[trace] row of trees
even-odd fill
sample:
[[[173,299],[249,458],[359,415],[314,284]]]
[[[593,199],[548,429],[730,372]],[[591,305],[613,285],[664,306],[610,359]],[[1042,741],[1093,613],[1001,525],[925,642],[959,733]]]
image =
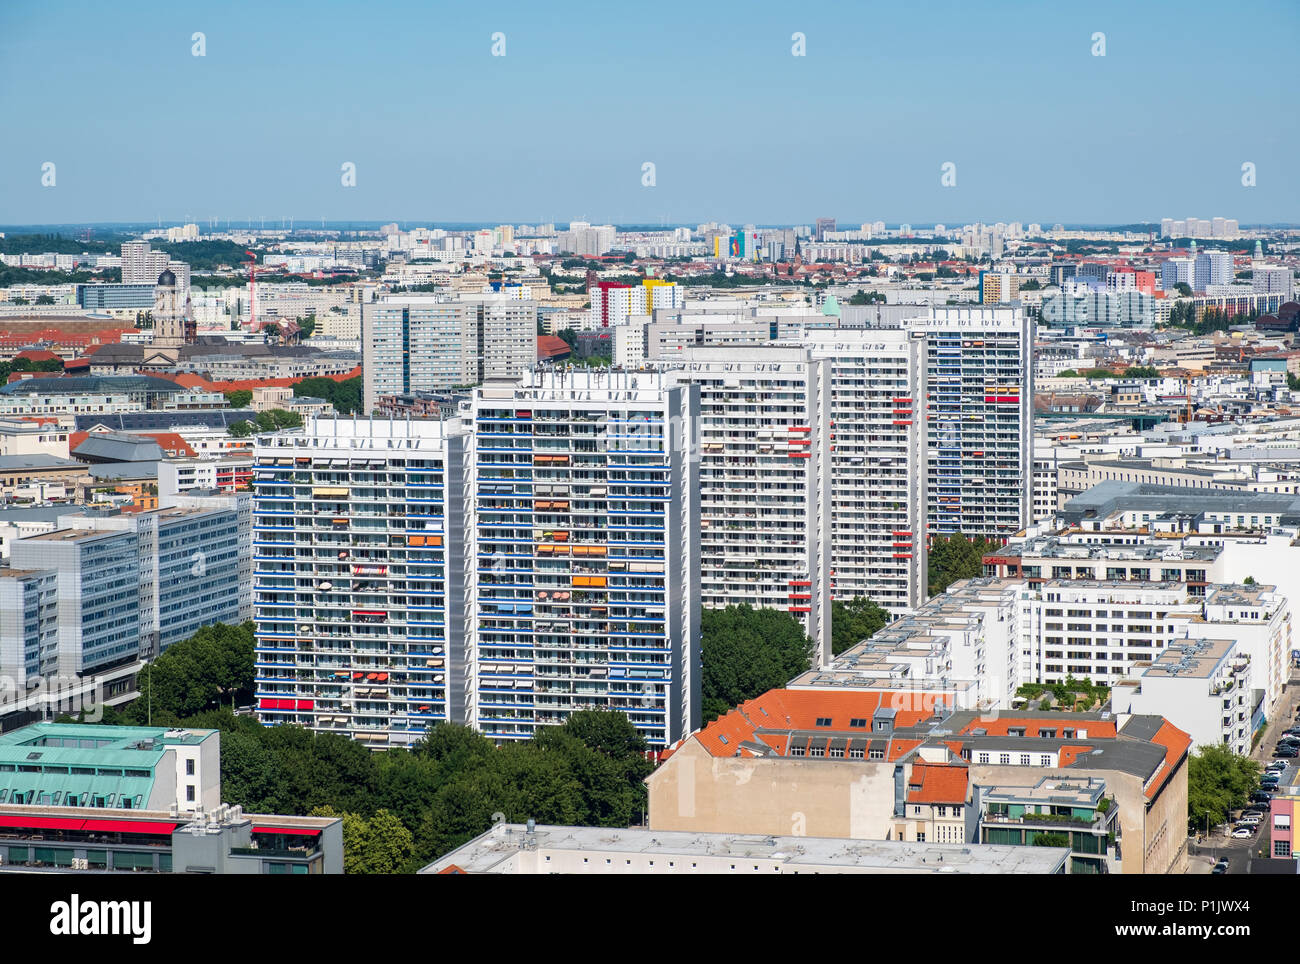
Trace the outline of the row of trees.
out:
[[[412,750],[394,749],[376,755],[352,739],[293,726],[262,727],[255,718],[232,711],[254,698],[254,645],[253,624],[209,626],[164,651],[140,677],[141,696],[121,710],[105,709],[104,724],[185,726],[221,729],[223,801],[256,813],[343,815],[346,870],[367,873],[410,872],[489,829],[496,812],[512,821],[625,827],[640,821],[647,801],[643,781],[652,769],[645,742],[623,713],[604,711],[577,712],[561,727],[543,729],[534,739],[499,747],[469,727],[439,723]]]
[[[357,376],[340,381],[323,377],[314,377],[303,379],[293,386],[294,397],[315,397],[322,398],[329,402],[340,415],[360,413],[362,409],[363,388],[361,376]]]
[[[243,438],[248,437],[256,432],[268,432],[300,427],[304,424],[301,414],[282,409],[270,409],[258,413],[253,419],[231,423],[226,430],[231,437]]]
[[[1121,373],[1105,368],[1086,369],[1081,375],[1077,370],[1069,369],[1061,371],[1057,376],[1073,378],[1082,377],[1089,380],[1128,378],[1126,379],[1148,379],[1161,377],[1159,370],[1151,366],[1130,366]]]
[[[6,382],[11,374],[17,372],[21,373],[28,372],[60,372],[64,370],[63,361],[56,359],[43,360],[34,362],[28,358],[18,358],[11,361],[0,361],[0,383]]]

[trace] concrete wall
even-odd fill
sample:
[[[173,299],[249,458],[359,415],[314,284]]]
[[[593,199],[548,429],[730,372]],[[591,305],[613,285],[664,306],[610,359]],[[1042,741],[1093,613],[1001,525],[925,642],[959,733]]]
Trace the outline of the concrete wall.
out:
[[[894,764],[879,761],[797,758],[720,758],[711,756],[696,740],[689,740],[649,778],[649,825],[651,829],[870,839],[886,839],[893,826]]]

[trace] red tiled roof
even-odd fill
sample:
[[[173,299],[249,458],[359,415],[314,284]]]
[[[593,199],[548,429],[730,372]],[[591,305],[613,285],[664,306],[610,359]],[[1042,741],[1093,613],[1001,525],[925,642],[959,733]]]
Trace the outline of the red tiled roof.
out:
[[[28,349],[17,353],[14,357],[15,360],[25,358],[34,362],[54,360],[62,361],[61,356],[47,350],[33,349]]]
[[[166,455],[175,457],[176,456],[192,457],[198,454],[180,434],[172,432],[148,432],[140,434],[155,440]]]
[[[911,726],[932,715],[936,697],[942,700],[942,694],[924,693],[887,693],[858,691],[837,693],[814,690],[773,689],[733,709],[694,735],[713,756],[734,756],[743,741],[761,741],[780,749],[786,739],[762,739],[754,732],[760,729],[779,731],[800,730],[815,730],[817,719],[828,718],[832,721],[829,729],[840,734],[850,732],[849,721],[856,718],[870,721],[876,709],[882,705],[895,707],[895,727]],[[918,740],[894,740],[890,750],[900,756],[920,744]],[[869,736],[870,729],[860,731],[863,737]]]
[[[362,368],[358,366],[347,373],[279,378],[210,381],[191,373],[168,373],[150,372],[146,373],[167,379],[187,389],[209,392],[227,393],[232,391],[271,387],[291,387],[307,378],[320,377],[339,382],[361,376]]]
[[[1040,728],[1054,730],[1060,735],[1063,726],[1073,724],[1073,729],[1086,731],[1088,737],[1097,738],[1116,738],[1117,731],[1113,720],[1087,720],[1073,721],[1068,718],[1064,718],[1058,713],[1046,719],[1029,716],[999,715],[995,718],[975,718],[961,731],[964,736],[975,729],[983,729],[988,736],[1008,736],[1010,728],[1024,729],[1026,737],[1038,737]]]
[[[967,767],[949,764],[918,763],[913,766],[908,782],[908,802],[938,804],[960,804],[965,802],[967,797],[968,774]]]
[[[1166,751],[1165,759],[1162,768],[1157,771],[1153,780],[1144,793],[1146,797],[1153,798],[1168,780],[1178,763],[1188,752],[1193,741],[1189,734],[1176,727],[1166,720],[1152,738],[1152,742],[1164,747]]]
[[[550,335],[538,335],[537,340],[537,356],[540,361],[568,355],[571,350],[567,342],[558,336]]]

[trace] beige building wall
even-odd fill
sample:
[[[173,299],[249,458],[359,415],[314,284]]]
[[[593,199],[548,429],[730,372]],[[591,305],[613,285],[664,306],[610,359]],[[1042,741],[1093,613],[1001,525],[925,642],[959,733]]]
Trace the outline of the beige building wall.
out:
[[[691,738],[648,778],[649,796],[648,821],[649,829],[868,839],[915,840],[916,831],[936,832],[931,819],[892,815],[895,795],[894,762],[795,758],[721,758],[711,756],[699,742]],[[1042,778],[1094,776],[1104,779],[1119,808],[1124,873],[1181,874],[1187,871],[1187,767],[1185,758],[1150,807],[1136,775],[1110,770],[969,765],[969,784],[1032,785]]]
[[[648,778],[650,829],[869,839],[886,839],[893,826],[894,764],[881,761],[779,758],[720,758],[711,756],[699,742],[691,738]]]

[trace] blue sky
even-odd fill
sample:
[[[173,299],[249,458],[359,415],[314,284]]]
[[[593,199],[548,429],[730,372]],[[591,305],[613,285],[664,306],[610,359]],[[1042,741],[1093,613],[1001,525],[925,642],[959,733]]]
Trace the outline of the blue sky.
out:
[[[1300,113],[1294,109],[1300,2],[1259,0],[1244,6],[1223,2],[748,2],[409,2],[217,3],[49,0],[0,8],[0,224],[199,219],[472,221],[808,223],[817,216],[916,223],[1012,220],[1111,223],[1189,216],[1300,223]],[[356,164],[356,187],[340,185],[342,163]],[[956,187],[940,186],[940,167],[956,164]],[[1242,187],[1241,166],[1255,163],[1257,186]],[[492,33],[505,33],[506,56],[492,57]],[[790,54],[795,31],[806,35],[806,57]],[[55,187],[40,185],[45,161],[55,162]],[[1092,56],[1093,33],[1105,32],[1106,56]],[[193,32],[206,36],[206,57],[192,56]],[[655,163],[655,187],[642,186],[642,164]]]

